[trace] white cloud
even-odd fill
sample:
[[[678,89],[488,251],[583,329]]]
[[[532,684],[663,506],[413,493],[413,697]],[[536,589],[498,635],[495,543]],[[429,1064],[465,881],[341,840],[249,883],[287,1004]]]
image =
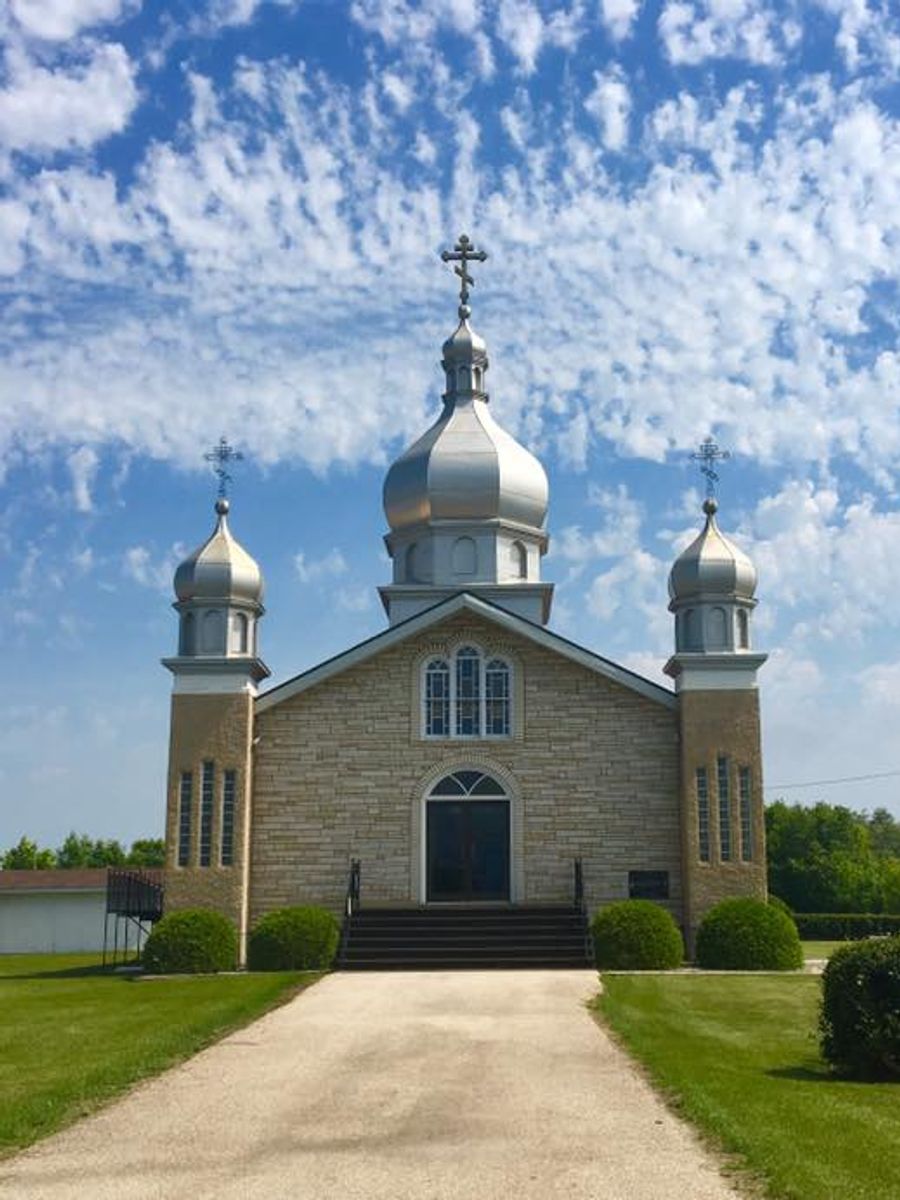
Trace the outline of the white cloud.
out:
[[[900,661],[892,662],[875,664],[858,673],[857,677],[864,703],[876,709],[900,709]],[[896,711],[893,718],[896,723],[897,716]]]
[[[594,88],[584,102],[584,107],[599,124],[603,143],[608,150],[621,151],[628,141],[628,126],[631,107],[630,93],[621,68],[615,67],[604,73],[594,72]]]
[[[602,20],[608,31],[615,41],[620,41],[628,37],[631,31],[640,6],[640,0],[600,0],[600,7]]]
[[[667,55],[674,64],[696,65],[707,59],[729,57],[744,59],[756,65],[774,66],[782,60],[786,51],[799,40],[800,30],[796,22],[785,18],[783,11],[758,0],[666,0],[658,22],[659,33]]]
[[[0,94],[0,140],[10,149],[37,151],[90,146],[125,128],[138,100],[134,66],[123,46],[113,43],[92,45],[84,59],[75,65],[50,69],[32,62],[18,51],[7,53],[9,81]]]
[[[99,459],[95,451],[87,446],[82,446],[68,455],[67,464],[72,481],[72,495],[76,510],[83,513],[91,512],[93,508],[91,489],[98,469]]]
[[[298,552],[294,558],[294,564],[297,575],[302,583],[318,583],[325,579],[342,576],[348,571],[348,565],[339,548],[332,548],[326,555],[319,559],[308,560],[304,552]]]
[[[137,12],[141,6],[141,0],[10,0],[10,11],[24,32],[34,37],[50,41],[59,41],[71,39],[83,29],[118,21]]]
[[[141,545],[128,548],[123,557],[122,571],[125,577],[142,586],[166,593],[171,592],[175,570],[178,565],[185,557],[185,547],[177,542],[163,557],[156,558],[148,547]]]
[[[382,77],[382,87],[399,112],[404,113],[409,107],[413,99],[413,92],[409,84],[398,75],[392,72],[385,72]]]
[[[529,75],[533,73],[544,42],[545,34],[544,22],[539,11],[530,0],[500,0],[497,23],[497,35],[517,61],[519,68],[524,74]]]

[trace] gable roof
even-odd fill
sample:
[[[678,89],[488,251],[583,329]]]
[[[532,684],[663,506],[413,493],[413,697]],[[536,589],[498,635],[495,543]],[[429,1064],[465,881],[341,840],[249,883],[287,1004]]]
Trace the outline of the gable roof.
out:
[[[671,691],[556,634],[491,602],[466,592],[460,592],[358,644],[260,695],[255,702],[256,712],[262,712],[437,625],[456,613],[466,610],[615,682],[657,703],[674,710],[678,707],[677,697]]]

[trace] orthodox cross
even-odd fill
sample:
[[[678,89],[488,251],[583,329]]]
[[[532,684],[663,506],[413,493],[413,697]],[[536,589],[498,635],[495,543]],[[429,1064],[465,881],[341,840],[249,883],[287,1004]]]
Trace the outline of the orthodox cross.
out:
[[[699,450],[691,455],[692,460],[698,461],[702,464],[700,468],[702,474],[706,477],[707,499],[714,499],[719,476],[714,467],[715,462],[729,460],[731,456],[730,451],[721,449],[712,437],[707,437],[700,445]]]
[[[453,268],[460,279],[460,317],[468,316],[469,287],[474,285],[474,279],[468,274],[468,263],[473,261],[484,262],[488,256],[485,250],[476,250],[467,235],[461,234],[453,250],[444,250],[441,254],[441,258],[445,263],[457,261],[460,265]]]
[[[227,470],[227,463],[243,460],[243,454],[235,450],[227,441],[223,435],[216,446],[204,455],[205,460],[214,464],[213,471],[219,480],[218,495],[221,500],[226,498],[228,485],[231,481],[231,477]]]

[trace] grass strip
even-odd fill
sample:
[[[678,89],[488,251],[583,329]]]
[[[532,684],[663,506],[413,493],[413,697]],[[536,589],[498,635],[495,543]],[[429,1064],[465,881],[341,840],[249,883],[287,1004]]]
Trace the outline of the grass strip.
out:
[[[91,1111],[134,1084],[185,1059],[232,1030],[250,1022],[318,978],[318,974],[297,972],[172,978],[142,981],[101,971],[94,956],[2,956],[0,968],[0,1157],[16,1151]]]
[[[675,1107],[752,1176],[761,1181],[765,1193],[780,1200],[894,1200],[900,1197],[900,1084],[854,1082],[832,1078],[820,1056],[815,1035],[820,981],[815,977],[633,976],[604,977],[603,992],[594,1005],[628,1049],[641,1061]]]

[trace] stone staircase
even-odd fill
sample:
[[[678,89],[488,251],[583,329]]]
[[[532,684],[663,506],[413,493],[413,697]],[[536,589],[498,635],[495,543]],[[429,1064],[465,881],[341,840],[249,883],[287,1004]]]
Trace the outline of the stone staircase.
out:
[[[582,968],[591,966],[585,914],[573,906],[449,907],[412,909],[359,909],[346,923],[336,966],[347,971],[380,970]]]

